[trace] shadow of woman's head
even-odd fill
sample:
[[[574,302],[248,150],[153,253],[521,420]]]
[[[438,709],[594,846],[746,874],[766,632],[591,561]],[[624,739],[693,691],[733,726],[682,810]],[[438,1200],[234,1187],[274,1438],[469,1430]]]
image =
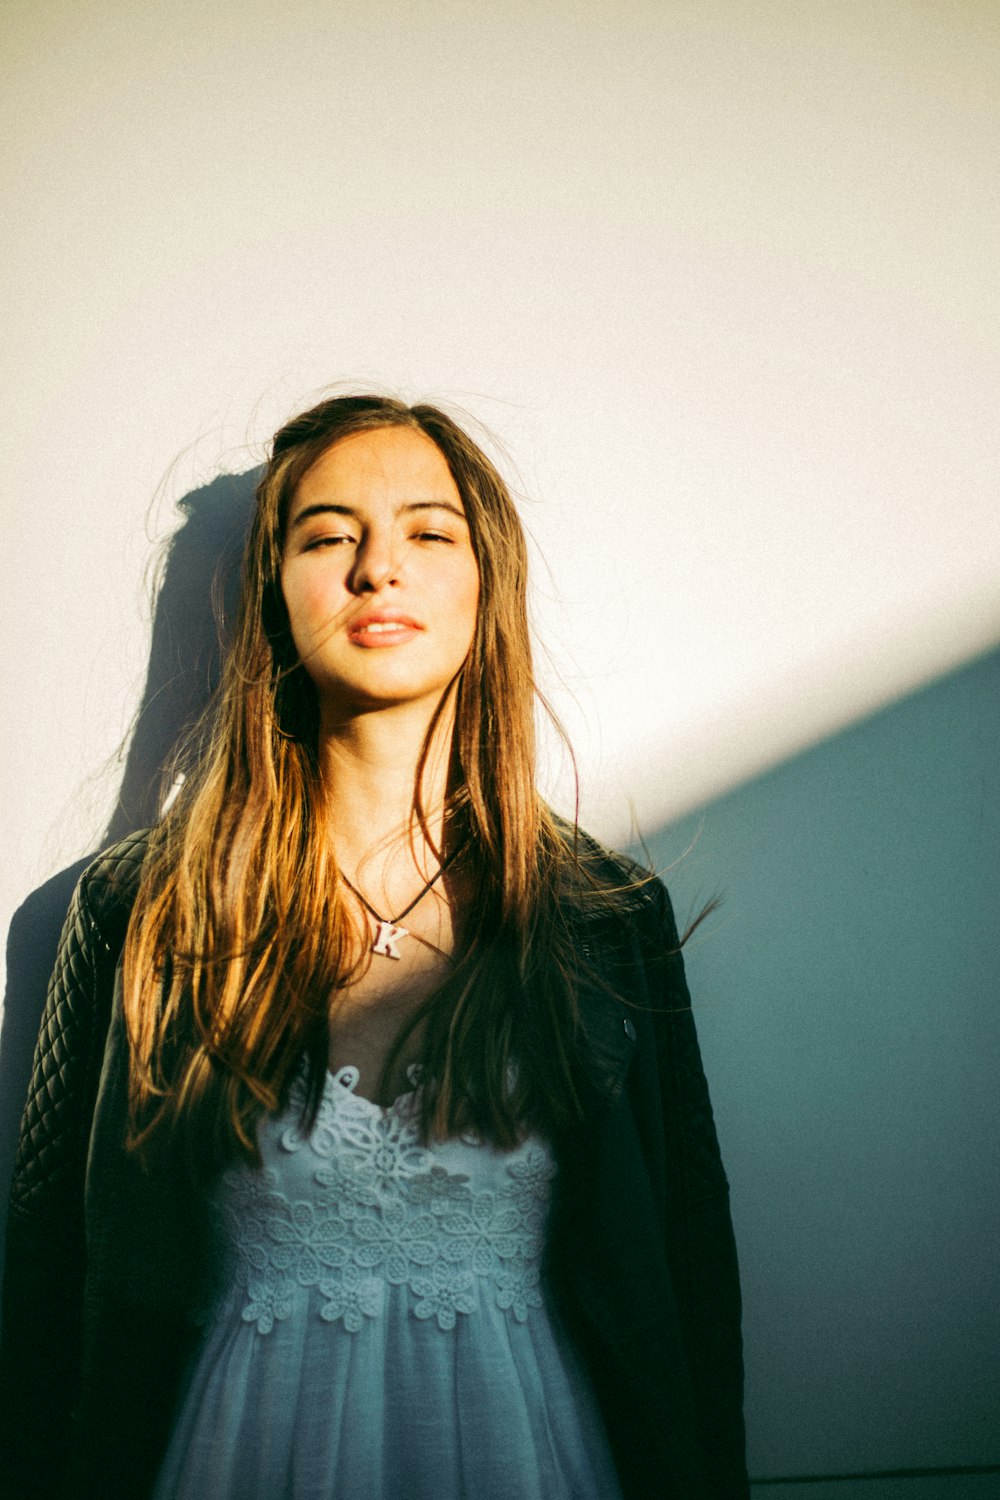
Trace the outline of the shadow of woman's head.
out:
[[[261,471],[254,470],[239,474],[221,476],[184,497],[177,507],[185,518],[170,539],[161,562],[145,688],[129,741],[119,793],[104,837],[107,843],[156,820],[163,795],[164,771],[181,736],[199,719],[218,685],[222,656],[238,603],[243,545],[254,510],[254,492]]]

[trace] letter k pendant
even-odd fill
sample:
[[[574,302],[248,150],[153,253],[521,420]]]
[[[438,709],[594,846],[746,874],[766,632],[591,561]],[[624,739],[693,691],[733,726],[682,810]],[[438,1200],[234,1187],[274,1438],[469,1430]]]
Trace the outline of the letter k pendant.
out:
[[[378,930],[373,943],[372,953],[399,961],[402,957],[396,945],[402,939],[410,935],[408,929],[385,919],[379,918]]]

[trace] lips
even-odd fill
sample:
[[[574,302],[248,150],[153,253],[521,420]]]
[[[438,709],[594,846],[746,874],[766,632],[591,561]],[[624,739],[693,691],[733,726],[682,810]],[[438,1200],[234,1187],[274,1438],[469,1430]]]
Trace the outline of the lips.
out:
[[[423,627],[411,617],[398,611],[369,611],[353,620],[348,629],[348,638],[354,644],[366,647],[383,647],[401,644],[413,638]]]

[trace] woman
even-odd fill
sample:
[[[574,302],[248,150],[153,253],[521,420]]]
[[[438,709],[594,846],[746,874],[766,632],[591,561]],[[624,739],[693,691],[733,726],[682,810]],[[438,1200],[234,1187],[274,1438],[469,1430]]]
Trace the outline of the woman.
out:
[[[553,818],[535,792],[524,535],[502,479],[472,440],[437,409],[361,395],[326,401],[277,433],[247,547],[242,608],[209,738],[191,761],[181,794],[157,827],[110,849],[83,876],[67,921],[39,1043],[12,1195],[4,1321],[5,1467],[23,1494],[250,1497],[511,1497],[744,1497],[738,1281],[727,1197],[670,906],[662,884]]]

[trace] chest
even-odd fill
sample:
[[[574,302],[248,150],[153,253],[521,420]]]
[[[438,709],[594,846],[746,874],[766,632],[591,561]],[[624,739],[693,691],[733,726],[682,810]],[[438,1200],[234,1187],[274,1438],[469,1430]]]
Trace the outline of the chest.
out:
[[[356,1070],[358,1095],[385,1106],[406,1088],[407,1069],[420,1055],[424,1029],[417,1016],[425,1001],[443,985],[452,970],[456,938],[449,909],[442,903],[412,923],[390,925],[373,920],[365,933],[371,947],[366,966],[354,981],[331,995],[329,1019],[330,1040],[329,1065],[332,1073],[346,1067]],[[400,1036],[406,1038],[390,1072],[386,1076],[386,1064]]]

